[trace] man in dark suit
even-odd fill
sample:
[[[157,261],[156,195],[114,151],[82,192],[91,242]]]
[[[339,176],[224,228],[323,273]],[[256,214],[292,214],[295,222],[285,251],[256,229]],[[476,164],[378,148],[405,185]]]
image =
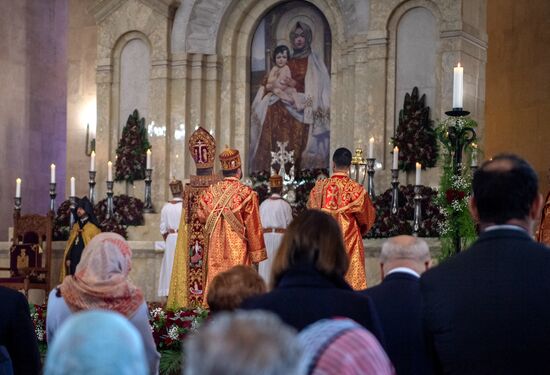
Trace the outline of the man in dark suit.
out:
[[[445,261],[440,265],[424,273],[421,279],[421,291],[424,305],[423,314],[429,342],[434,350],[434,363],[439,374],[550,374],[550,362],[548,355],[550,348],[550,249],[534,241],[531,235],[542,206],[542,197],[538,192],[537,175],[528,163],[515,155],[500,155],[487,162],[475,173],[473,181],[473,195],[470,201],[470,210],[481,231],[479,238],[469,249]]]
[[[428,245],[424,240],[410,236],[403,235],[391,238],[383,244],[380,256],[381,275],[383,279],[382,283],[361,292],[371,298],[381,321],[386,343],[385,349],[395,367],[397,374],[431,374],[431,364],[425,346],[425,342],[422,328],[421,299],[419,281],[420,275],[431,265],[431,260]]]
[[[33,324],[30,315],[29,307],[26,299],[22,293],[2,287],[0,287],[0,346],[4,346],[7,350],[10,357],[15,375],[22,374],[27,374],[31,375],[40,373],[41,365],[39,350]]]

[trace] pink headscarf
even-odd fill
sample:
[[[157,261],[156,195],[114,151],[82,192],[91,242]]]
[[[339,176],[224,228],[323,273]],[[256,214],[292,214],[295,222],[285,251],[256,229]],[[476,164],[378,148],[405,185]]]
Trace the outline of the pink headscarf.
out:
[[[73,312],[94,309],[102,309],[116,311],[129,318],[133,315],[144,300],[141,290],[128,280],[128,275],[131,269],[131,261],[132,251],[123,237],[115,233],[101,233],[94,237],[84,249],[81,260],[77,267],[74,275],[65,277],[60,287],[61,293],[65,301]]]

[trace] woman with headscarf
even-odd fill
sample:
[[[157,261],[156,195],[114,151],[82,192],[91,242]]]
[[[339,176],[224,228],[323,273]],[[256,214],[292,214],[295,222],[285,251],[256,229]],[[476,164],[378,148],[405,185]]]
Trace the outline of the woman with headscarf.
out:
[[[49,348],[47,355],[44,375],[84,375],[91,374],[114,375],[145,375],[149,373],[143,344],[137,330],[129,321],[119,314],[107,311],[86,311],[71,316],[61,328]]]
[[[71,213],[74,217],[75,221],[71,229],[64,253],[60,277],[61,282],[66,275],[73,275],[80,260],[84,249],[94,236],[101,232],[100,225],[95,216],[93,206],[87,196],[80,199],[76,198],[76,206],[71,208]]]
[[[271,153],[278,150],[278,142],[287,142],[286,151],[294,151],[295,169],[299,170],[304,167],[313,168],[328,168],[329,156],[330,103],[330,77],[327,69],[322,59],[311,50],[311,45],[313,37],[311,29],[305,22],[297,22],[290,32],[289,37],[293,52],[292,57],[287,63],[292,76],[281,83],[294,89],[302,96],[306,106],[300,109],[274,95],[269,85],[265,84],[260,87],[251,107],[251,162],[252,170],[269,170],[271,163]]]
[[[151,373],[156,374],[158,370],[160,356],[156,349],[148,317],[148,309],[141,290],[128,280],[128,275],[131,269],[131,261],[132,251],[123,237],[115,233],[101,233],[93,238],[87,246],[77,267],[75,274],[65,277],[62,284],[50,293],[48,301],[46,324],[48,341],[55,341],[56,331],[71,314],[81,311],[99,309],[115,311],[126,317],[137,329],[141,336],[144,346]]]
[[[379,319],[369,298],[354,292],[344,278],[349,266],[349,261],[339,225],[333,217],[319,210],[306,210],[291,223],[284,234],[281,245],[273,263],[271,276],[273,289],[269,293],[247,299],[240,306],[245,309],[261,309],[274,312],[286,323],[300,330],[319,320],[334,317],[347,317],[355,320],[374,334],[382,342],[383,335]]]
[[[299,334],[299,341],[304,351],[303,362],[306,375],[327,375],[331,374],[346,375],[360,375],[364,374],[393,375],[395,371],[391,362],[378,341],[371,333],[355,322],[349,319],[325,319],[310,325]]]

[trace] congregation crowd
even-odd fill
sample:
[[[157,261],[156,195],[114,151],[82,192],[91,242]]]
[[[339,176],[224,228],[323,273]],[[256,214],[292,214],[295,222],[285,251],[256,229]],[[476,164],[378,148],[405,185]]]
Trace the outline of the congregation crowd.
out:
[[[550,347],[550,248],[533,240],[533,233],[544,203],[539,191],[536,173],[528,163],[518,156],[498,155],[475,171],[470,209],[479,229],[479,238],[470,248],[433,267],[427,243],[422,239],[404,235],[391,238],[384,243],[380,255],[381,284],[369,288],[353,289],[349,280],[351,254],[341,224],[326,209],[311,207],[294,218],[282,235],[282,240],[270,264],[269,278],[266,282],[252,265],[234,265],[216,274],[208,285],[207,303],[211,311],[210,319],[184,342],[183,373],[200,375],[235,374],[297,375],[303,374],[550,374],[550,363],[545,356]],[[143,294],[129,279],[132,252],[127,242],[115,233],[100,233],[87,243],[74,275],[65,277],[62,283],[50,293],[48,300],[47,331],[49,347],[43,371],[46,375],[63,374],[157,374],[160,356],[155,347]],[[0,356],[10,357],[14,374],[39,374],[41,366],[27,303],[22,294],[0,288],[0,343],[7,349]]]

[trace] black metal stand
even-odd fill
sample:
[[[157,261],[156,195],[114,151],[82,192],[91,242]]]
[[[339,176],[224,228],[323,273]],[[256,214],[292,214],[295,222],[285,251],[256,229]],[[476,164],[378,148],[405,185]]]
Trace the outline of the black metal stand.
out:
[[[14,200],[14,210],[16,215],[20,215],[22,201],[21,197],[15,197]]]
[[[95,180],[96,175],[96,171],[89,171],[89,199],[93,207],[94,203],[95,199],[94,200],[95,190],[94,192],[96,183]]]
[[[413,231],[413,235],[417,236],[420,229],[422,218],[422,206],[421,208],[422,197],[421,193],[422,185],[415,185],[414,188],[414,212]]]
[[[376,158],[367,158],[367,172],[368,176],[367,183],[367,191],[371,200],[374,200],[375,196],[374,182],[374,178],[375,168],[374,170],[375,162]]]
[[[144,208],[144,212],[147,213],[153,213],[154,211],[152,200],[151,184],[152,180],[151,175],[152,177],[152,169],[146,169],[145,186]]]
[[[456,119],[455,125],[448,127],[448,136],[454,150],[453,161],[453,174],[456,176],[462,176],[462,156],[464,148],[477,139],[475,131],[472,127],[459,127],[458,122],[459,118],[469,115],[470,111],[465,111],[461,108],[453,108],[453,110],[445,112],[445,114]],[[456,233],[455,237],[453,240],[455,249],[455,253],[459,253],[461,250],[461,239],[459,233]]]
[[[55,183],[50,183],[49,196],[50,194],[50,211],[55,212],[55,207],[56,189],[56,183],[54,182]]]
[[[74,196],[70,196],[69,198],[71,211],[70,209],[71,214],[69,216],[69,220],[70,222],[69,227],[71,230],[75,222],[75,217],[74,219],[73,211],[76,210],[76,197]]]
[[[391,169],[392,178],[391,182],[392,188],[392,196],[391,213],[393,214],[397,214],[398,208],[398,202],[399,196],[398,198],[399,190],[399,182],[398,178],[399,174],[399,169]]]
[[[114,210],[113,201],[113,181],[107,181],[107,216],[106,214],[107,219],[109,219],[113,217]]]

